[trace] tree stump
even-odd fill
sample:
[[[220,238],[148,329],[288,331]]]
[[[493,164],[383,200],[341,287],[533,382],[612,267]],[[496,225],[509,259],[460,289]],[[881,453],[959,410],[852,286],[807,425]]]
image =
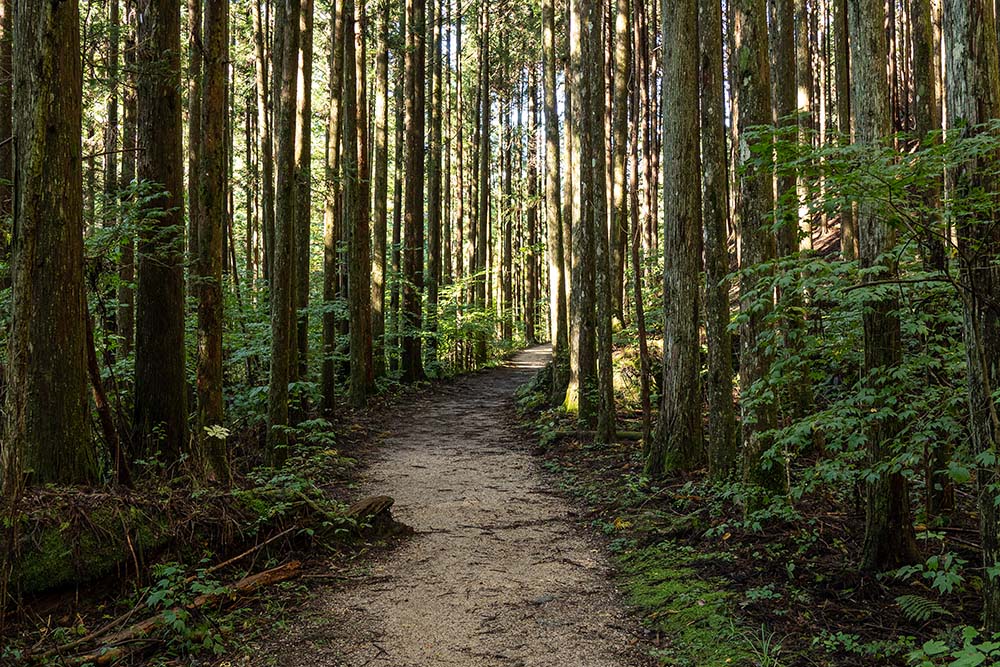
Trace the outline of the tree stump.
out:
[[[370,533],[378,537],[385,537],[407,532],[408,527],[394,520],[391,513],[391,508],[394,503],[394,499],[388,496],[373,496],[360,499],[350,506],[346,515],[356,522],[356,530],[358,534]]]

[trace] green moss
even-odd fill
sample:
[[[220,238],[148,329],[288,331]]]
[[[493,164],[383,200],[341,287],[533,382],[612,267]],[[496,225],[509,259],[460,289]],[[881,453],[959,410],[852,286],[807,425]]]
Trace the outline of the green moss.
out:
[[[697,565],[710,557],[670,542],[661,543],[627,552],[619,557],[620,572],[623,578],[623,587],[630,603],[644,614],[648,626],[660,633],[665,646],[654,653],[662,665],[681,667],[706,667],[744,665],[750,664],[743,638],[729,611],[731,596],[720,581],[701,577]]]
[[[73,583],[84,583],[110,574],[121,564],[134,557],[139,558],[168,542],[168,527],[164,519],[155,519],[134,506],[96,510],[89,514],[86,525],[73,525],[67,522],[35,526],[33,537],[22,540],[21,556],[15,565],[14,580],[22,593],[35,593],[58,588]]]

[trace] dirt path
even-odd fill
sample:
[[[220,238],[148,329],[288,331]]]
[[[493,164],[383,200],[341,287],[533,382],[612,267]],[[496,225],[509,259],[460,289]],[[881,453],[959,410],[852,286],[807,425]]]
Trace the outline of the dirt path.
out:
[[[405,667],[463,666],[586,667],[630,667],[649,664],[635,649],[634,627],[607,576],[608,569],[596,544],[591,544],[575,523],[571,506],[550,491],[510,420],[509,411],[513,391],[548,360],[547,347],[523,352],[504,368],[469,376],[413,402],[389,428],[381,459],[369,468],[364,489],[396,498],[394,515],[417,531],[404,545],[379,557],[367,582],[319,594],[299,623],[267,651],[282,666]]]

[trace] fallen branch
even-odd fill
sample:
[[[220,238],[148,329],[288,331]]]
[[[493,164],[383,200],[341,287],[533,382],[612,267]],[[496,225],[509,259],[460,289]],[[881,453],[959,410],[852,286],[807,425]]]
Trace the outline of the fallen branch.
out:
[[[152,635],[164,625],[164,613],[160,612],[127,628],[107,639],[101,647],[91,652],[68,659],[65,664],[71,667],[80,667],[87,664],[92,664],[96,666],[109,665],[137,651],[146,643],[155,639]],[[185,607],[176,607],[171,610],[178,613],[185,609],[189,611],[203,607],[224,597],[233,598],[250,594],[261,588],[296,577],[301,567],[300,561],[292,561],[278,567],[248,576],[227,587],[223,592],[198,596],[193,602]]]

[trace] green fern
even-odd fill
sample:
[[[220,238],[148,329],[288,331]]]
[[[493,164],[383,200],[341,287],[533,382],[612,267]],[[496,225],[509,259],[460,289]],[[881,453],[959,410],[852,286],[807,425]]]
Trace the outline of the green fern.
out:
[[[912,622],[922,623],[927,621],[936,616],[952,616],[950,612],[936,601],[917,595],[904,595],[896,598],[896,602],[900,607],[905,617]]]

